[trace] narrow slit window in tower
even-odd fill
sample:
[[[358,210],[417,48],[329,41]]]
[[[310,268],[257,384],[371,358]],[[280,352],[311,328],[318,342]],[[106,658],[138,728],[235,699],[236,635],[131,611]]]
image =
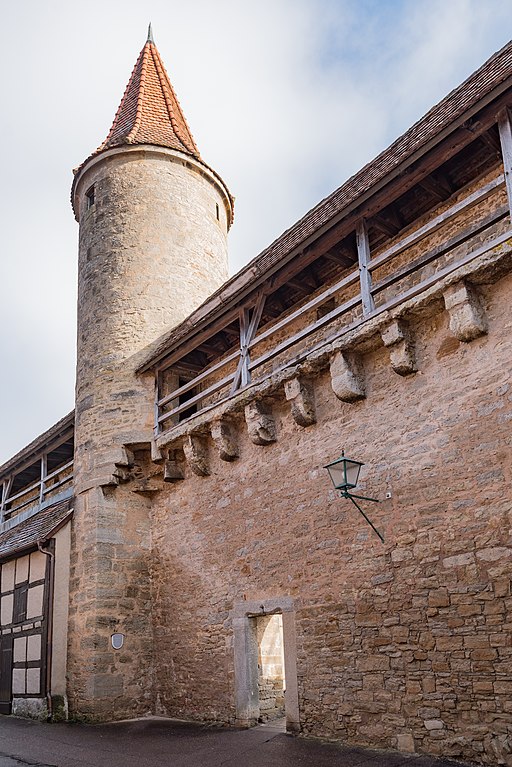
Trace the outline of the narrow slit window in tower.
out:
[[[94,185],[87,190],[85,194],[86,198],[86,209],[88,210],[92,208],[95,203],[95,189]]]

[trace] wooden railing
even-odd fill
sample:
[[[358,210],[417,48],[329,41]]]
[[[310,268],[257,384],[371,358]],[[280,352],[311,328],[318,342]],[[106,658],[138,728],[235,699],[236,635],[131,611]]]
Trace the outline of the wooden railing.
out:
[[[248,385],[263,366],[285,353],[304,339],[309,339],[335,321],[349,317],[346,325],[341,328],[337,322],[334,338],[423,291],[447,275],[511,237],[509,204],[500,205],[471,223],[467,227],[376,281],[374,277],[382,266],[389,264],[401,254],[445,227],[462,213],[466,213],[505,186],[505,176],[501,174],[376,256],[371,257],[366,222],[362,219],[357,229],[358,267],[312,299],[262,331],[257,332],[266,296],[263,288],[251,308],[243,307],[239,312],[240,342],[239,347],[186,383],[167,393],[162,393],[163,375],[172,365],[162,366],[156,373],[155,430],[156,436],[175,425],[182,413],[195,406],[197,412],[207,411]],[[355,285],[358,293],[348,297],[332,310],[268,348],[256,358],[251,356],[258,346],[306,315]],[[278,361],[277,367],[257,379],[262,380],[277,371],[297,363],[307,354],[328,342],[329,336],[324,335],[304,352]],[[392,288],[401,280],[419,277],[411,286],[393,293]],[[461,257],[453,256],[453,251],[466,244],[470,251]],[[506,231],[496,236],[496,225],[505,218]],[[436,270],[428,276],[421,275],[426,266]],[[189,399],[180,401],[180,397],[188,393]],[[488,237],[493,239],[482,244],[481,239]],[[230,373],[222,374],[230,366]]]
[[[0,515],[0,523],[29,506],[41,507],[56,490],[61,488],[61,492],[67,488],[71,488],[73,480],[73,459],[50,472],[46,471],[47,458],[44,454],[39,460],[40,468],[40,479],[12,494],[12,489],[16,475],[11,476],[4,481],[1,488]]]

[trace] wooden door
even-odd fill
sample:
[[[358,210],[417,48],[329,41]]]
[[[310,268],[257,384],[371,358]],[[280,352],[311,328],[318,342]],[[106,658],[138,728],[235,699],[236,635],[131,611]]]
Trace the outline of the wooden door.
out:
[[[0,644],[0,714],[11,714],[12,690],[13,645],[13,635],[2,636]]]

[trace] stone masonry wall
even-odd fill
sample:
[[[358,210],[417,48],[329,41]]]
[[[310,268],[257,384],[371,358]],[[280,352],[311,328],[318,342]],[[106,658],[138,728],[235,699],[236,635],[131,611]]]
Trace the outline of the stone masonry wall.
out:
[[[123,484],[134,459],[132,448],[149,445],[152,435],[154,394],[152,376],[136,377],[137,355],[160,334],[182,320],[225,279],[227,272],[225,198],[212,174],[196,162],[170,150],[138,147],[111,151],[89,161],[76,185],[75,209],[80,210],[80,227],[75,457],[74,462],[75,514],[73,519],[69,663],[70,710],[73,717],[96,719],[124,718],[151,712],[153,704],[151,653],[151,613],[149,573],[150,503],[148,493],[134,493]],[[117,631],[126,635],[123,649],[115,652],[110,645],[110,635]],[[94,185],[94,205],[88,206],[87,193]]]
[[[240,458],[231,462],[222,461],[210,441],[205,446],[210,475],[199,477],[185,464],[185,480],[169,485],[154,497],[152,509],[152,586],[157,712],[174,717],[234,721],[234,668],[230,612],[236,603],[289,595],[295,600],[300,718],[303,733],[372,746],[463,757],[488,764],[512,764],[512,536],[512,494],[510,361],[512,357],[510,306],[512,275],[492,285],[479,286],[480,299],[487,312],[488,333],[465,343],[456,338],[443,305],[435,300],[411,324],[418,372],[405,376],[394,373],[386,347],[370,348],[361,356],[367,396],[348,404],[334,395],[328,370],[312,381],[316,423],[305,428],[295,423],[282,393],[267,402],[275,417],[276,439],[265,446],[253,444],[242,419],[232,421]],[[383,545],[350,503],[337,497],[322,466],[339,456],[343,447],[347,455],[365,461],[359,492],[383,500],[364,507],[386,539]]]

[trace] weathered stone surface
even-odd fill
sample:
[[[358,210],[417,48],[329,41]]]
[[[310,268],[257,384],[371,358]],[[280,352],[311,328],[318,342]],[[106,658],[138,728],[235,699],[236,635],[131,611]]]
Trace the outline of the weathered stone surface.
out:
[[[405,733],[407,734],[397,734],[397,749],[403,752],[414,753],[415,749],[414,739],[411,734]]]
[[[487,332],[487,319],[483,307],[474,287],[467,283],[463,281],[449,287],[444,293],[445,306],[450,316],[450,329],[457,339],[464,342],[468,342],[477,338]]]
[[[305,427],[314,424],[316,420],[312,386],[302,378],[296,377],[285,382],[285,396],[291,405],[291,413],[294,420],[298,425]]]
[[[150,445],[153,435],[154,405],[154,375],[134,375],[141,354],[156,337],[183,319],[227,278],[227,247],[226,194],[219,179],[203,165],[168,149],[127,147],[101,154],[82,169],[76,188],[80,223],[75,458],[75,503],[71,583],[69,667],[70,710],[72,716],[109,719],[144,715],[154,710],[149,550],[151,501],[155,487],[132,475],[131,460],[123,446]],[[125,633],[130,653],[115,653],[110,646],[110,634],[117,629]],[[166,481],[176,481],[180,475],[176,464],[165,464]],[[87,210],[86,191],[94,184],[95,204]],[[110,678],[122,681],[115,692],[106,686]],[[191,447],[191,467],[199,466]],[[88,684],[92,668],[98,684]],[[161,461],[166,457],[153,451],[154,458]]]
[[[409,375],[417,370],[414,351],[414,347],[409,326],[404,320],[394,320],[382,331],[382,339],[384,344],[390,351],[390,362],[393,369],[397,374],[404,376]]]
[[[183,451],[188,464],[193,472],[198,476],[208,476],[210,472],[208,464],[208,454],[206,442],[203,438],[197,435],[189,435],[185,440],[183,444]]]
[[[277,440],[275,422],[270,407],[265,403],[261,401],[255,401],[245,407],[245,417],[249,435],[252,442],[258,445],[269,445]]]
[[[170,458],[164,461],[164,472],[163,476],[164,482],[174,483],[174,482],[182,480],[184,477],[183,472],[178,462],[175,458]]]
[[[365,393],[364,378],[361,369],[360,362],[355,355],[340,350],[335,352],[331,358],[330,369],[332,390],[339,399],[346,402],[352,402],[365,398]]]
[[[220,419],[211,423],[211,435],[219,454],[221,460],[229,462],[236,460],[239,454],[238,450],[236,433],[232,424],[227,419]]]

